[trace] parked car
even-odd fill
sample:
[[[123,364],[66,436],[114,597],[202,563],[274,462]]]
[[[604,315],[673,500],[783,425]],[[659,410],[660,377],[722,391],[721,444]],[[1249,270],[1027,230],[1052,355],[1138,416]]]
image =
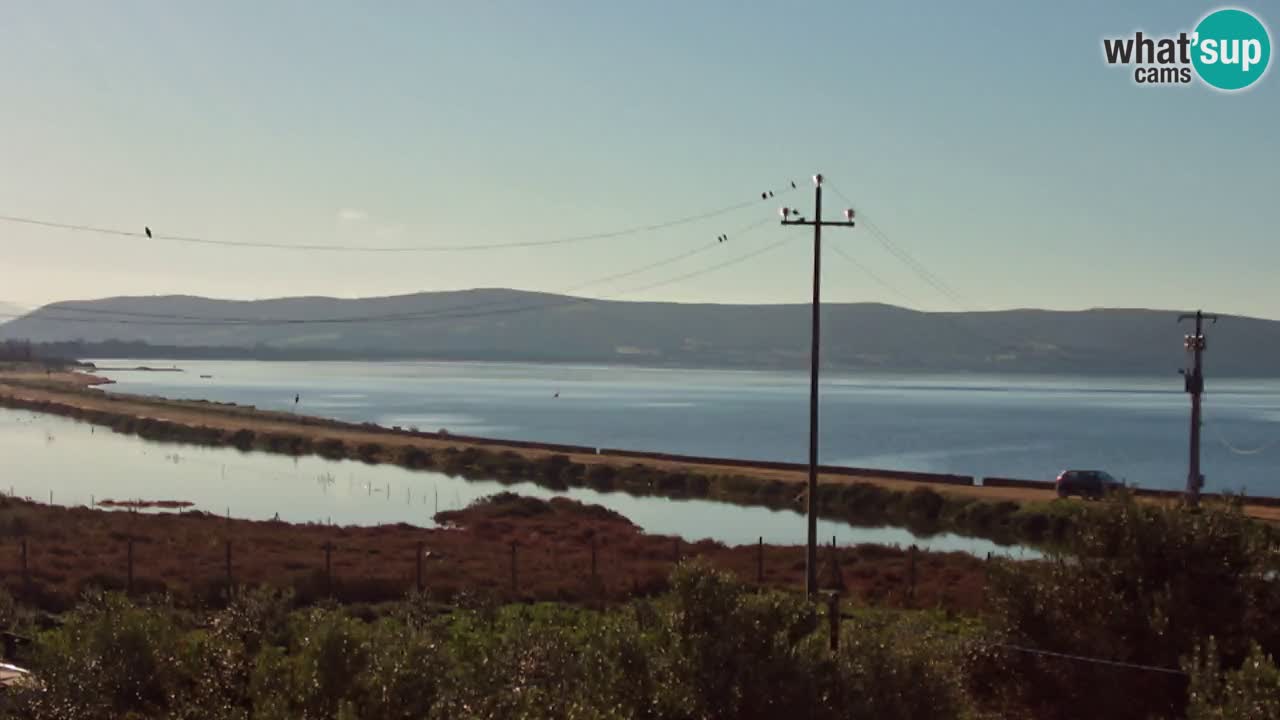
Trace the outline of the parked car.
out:
[[[1123,483],[1104,471],[1094,470],[1066,470],[1059,474],[1055,482],[1057,495],[1062,498],[1076,495],[1086,498],[1099,498],[1110,492],[1124,487]]]

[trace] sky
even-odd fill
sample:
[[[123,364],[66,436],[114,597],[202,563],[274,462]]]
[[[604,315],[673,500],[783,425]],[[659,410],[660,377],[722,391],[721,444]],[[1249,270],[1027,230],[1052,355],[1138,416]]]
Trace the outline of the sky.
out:
[[[889,251],[868,227],[828,229],[823,240],[859,262],[824,252],[823,300],[887,302],[929,310],[1120,307],[1194,309],[1280,318],[1280,201],[1280,74],[1274,69],[1247,93],[1223,94],[1204,87],[1141,87],[1103,60],[1101,38],[1188,30],[1216,4],[1166,1],[1045,3],[816,1],[796,4],[658,0],[647,2],[218,2],[50,1],[0,4],[0,215],[252,243],[381,246],[471,245],[546,240],[655,224],[757,199],[741,210],[662,230],[552,246],[446,253],[332,253],[196,245],[0,223],[0,301],[29,306],[65,299],[180,293],[242,299],[299,295],[369,296],[478,287],[508,287],[626,299],[692,302],[807,302],[813,243],[808,229],[779,227],[776,209],[785,202],[812,217],[812,174],[826,175],[824,216],[834,218],[846,202],[943,284],[942,293]],[[587,285],[713,243],[724,232],[730,239],[690,258],[611,282]],[[1280,2],[1256,2],[1251,8],[1278,34]],[[701,273],[785,238],[792,240],[753,258]],[[794,180],[799,190],[758,202],[761,191],[787,189]]]

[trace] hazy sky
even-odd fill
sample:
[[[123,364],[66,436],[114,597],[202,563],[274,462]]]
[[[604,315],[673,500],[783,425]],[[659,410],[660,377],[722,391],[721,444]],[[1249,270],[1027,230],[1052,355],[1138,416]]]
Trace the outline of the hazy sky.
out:
[[[1280,191],[1280,77],[1274,69],[1250,92],[1226,96],[1202,87],[1137,87],[1128,70],[1104,65],[1101,37],[1189,30],[1213,4],[1190,2],[808,2],[376,2],[68,2],[0,3],[0,214],[238,241],[358,245],[491,243],[554,238],[658,222],[750,199],[795,179],[802,189],[785,200],[810,212],[810,174],[820,170],[892,239],[953,288],[968,308],[1130,306],[1210,309],[1280,318]],[[464,253],[351,255],[205,247],[0,224],[0,300],[24,303],[125,294],[187,293],[239,298],[309,294],[350,296],[495,286],[557,291],[656,261],[731,233],[730,242],[677,264],[588,290],[601,296],[698,270],[792,234],[796,242],[721,271],[626,297],[715,302],[804,302],[809,293],[810,249],[805,231],[768,225],[743,236],[733,231],[774,215],[781,198],[724,216],[662,232],[544,248]],[[860,230],[827,234],[896,289],[894,296],[833,253],[826,256],[825,299],[886,301],[932,309],[957,309]],[[1280,4],[1256,3],[1254,8],[1277,34]],[[844,204],[829,192],[830,217]]]

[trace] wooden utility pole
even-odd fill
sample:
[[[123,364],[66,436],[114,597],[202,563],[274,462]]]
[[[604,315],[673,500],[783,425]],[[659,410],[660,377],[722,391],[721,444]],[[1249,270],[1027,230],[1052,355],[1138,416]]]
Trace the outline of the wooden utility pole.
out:
[[[1195,334],[1184,336],[1184,347],[1193,357],[1192,368],[1181,371],[1185,378],[1185,391],[1191,394],[1192,402],[1189,444],[1189,466],[1186,495],[1188,503],[1193,506],[1198,505],[1203,479],[1200,468],[1201,397],[1204,386],[1202,355],[1207,346],[1203,330],[1203,320],[1208,319],[1216,325],[1218,317],[1198,310],[1195,314],[1183,314],[1179,316],[1179,322],[1191,319],[1195,320]]]
[[[854,227],[854,212],[851,208],[844,211],[844,221],[823,222],[822,217],[822,175],[814,175],[815,190],[815,207],[813,220],[806,220],[796,209],[782,208],[782,225],[811,225],[814,231],[813,277],[811,347],[810,414],[807,499],[806,504],[807,524],[806,592],[811,598],[818,591],[817,572],[817,499],[820,337],[821,228],[825,226]]]

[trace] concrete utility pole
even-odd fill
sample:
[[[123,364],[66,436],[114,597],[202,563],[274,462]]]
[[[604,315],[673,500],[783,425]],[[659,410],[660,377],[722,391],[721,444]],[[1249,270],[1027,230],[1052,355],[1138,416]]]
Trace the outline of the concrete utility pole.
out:
[[[1189,504],[1193,506],[1198,505],[1203,479],[1200,468],[1201,397],[1204,386],[1202,355],[1207,346],[1202,326],[1203,320],[1208,319],[1216,324],[1218,316],[1197,311],[1193,314],[1183,314],[1179,316],[1179,322],[1191,319],[1195,320],[1195,334],[1184,336],[1184,348],[1193,355],[1193,367],[1181,371],[1185,379],[1185,390],[1191,395],[1192,403],[1189,446],[1189,467],[1186,493]]]
[[[823,222],[822,217],[822,174],[816,174],[813,179],[815,184],[815,207],[813,220],[806,220],[796,209],[781,208],[782,225],[811,225],[814,230],[813,283],[811,349],[810,414],[807,506],[806,592],[811,597],[815,596],[818,590],[817,575],[817,496],[819,403],[820,327],[821,230],[825,226],[854,227],[854,210],[845,209],[843,221]]]

